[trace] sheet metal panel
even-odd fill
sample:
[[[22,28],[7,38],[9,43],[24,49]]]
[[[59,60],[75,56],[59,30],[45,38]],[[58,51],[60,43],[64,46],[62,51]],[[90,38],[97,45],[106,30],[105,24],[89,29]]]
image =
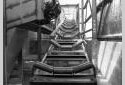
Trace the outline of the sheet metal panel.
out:
[[[6,9],[6,16],[7,28],[22,24],[35,20],[39,20],[44,19],[43,14],[43,12],[44,0],[6,0],[6,4],[5,2],[6,6],[5,5]]]
[[[122,21],[121,16],[122,18],[121,7],[121,1],[119,0],[112,0],[112,2],[108,3],[103,9],[102,17],[101,18],[101,22],[98,24],[100,24],[98,32],[98,39],[105,40],[120,40],[121,42],[122,38]],[[99,16],[98,19],[99,21]]]
[[[16,29],[13,34],[9,43],[6,48],[5,53],[6,51],[5,56],[5,64],[6,62],[5,66],[5,70],[6,78],[9,78],[10,75],[15,63],[17,57],[20,51],[22,50],[23,44],[25,40],[26,38],[27,40],[27,36],[28,32],[25,30]]]

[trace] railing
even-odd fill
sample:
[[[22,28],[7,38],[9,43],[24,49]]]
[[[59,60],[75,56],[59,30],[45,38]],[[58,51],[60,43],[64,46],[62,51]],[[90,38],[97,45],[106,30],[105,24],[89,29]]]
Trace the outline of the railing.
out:
[[[87,31],[85,32],[85,29],[86,29],[86,24],[87,24],[87,22],[90,20],[91,17],[92,17],[92,15],[90,15],[89,17],[87,17],[87,11],[88,11],[88,4],[90,8],[90,12],[92,14],[92,5],[91,5],[91,1],[90,0],[86,0],[85,4],[84,3],[85,0],[82,0],[81,4],[82,3],[82,33],[81,33],[82,34],[81,37],[83,37],[84,39],[85,33],[91,32],[90,31]],[[86,13],[83,12],[85,11]],[[91,31],[92,31],[92,30]]]
[[[100,29],[100,27],[102,19],[101,20],[102,16],[101,14],[100,17],[101,15],[100,20],[99,27],[97,30],[97,15],[100,11],[103,12],[103,9],[107,4],[112,2],[112,0],[102,0],[97,6],[96,4],[96,0],[91,0],[93,1],[89,0],[86,0],[85,4],[84,3],[85,0],[82,0],[82,25],[83,31],[85,31],[86,27],[86,25],[91,18],[92,18],[92,31],[91,29],[92,33],[92,38],[96,39],[98,35],[97,34],[98,29]],[[87,18],[87,10],[89,5],[90,9],[90,13],[91,13]],[[91,32],[89,31],[85,32],[83,32],[83,36],[82,34],[83,38],[84,38],[85,33]],[[85,10],[86,14],[84,12]]]

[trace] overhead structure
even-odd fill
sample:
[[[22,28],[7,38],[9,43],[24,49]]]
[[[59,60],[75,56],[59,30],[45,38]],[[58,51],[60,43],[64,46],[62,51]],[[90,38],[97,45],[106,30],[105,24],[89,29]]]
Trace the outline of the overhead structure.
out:
[[[11,0],[6,0],[6,13],[5,11],[6,18],[7,30],[11,29],[15,27],[23,29],[30,30],[36,32],[37,32],[39,28],[41,28],[41,32],[45,34],[49,34],[53,31],[52,27],[51,27],[47,24],[50,24],[52,20],[57,18],[61,12],[60,4],[59,4],[58,0],[30,0],[26,1],[28,0],[16,0],[18,1],[13,0],[9,1]],[[47,26],[42,26],[42,25],[46,25]]]

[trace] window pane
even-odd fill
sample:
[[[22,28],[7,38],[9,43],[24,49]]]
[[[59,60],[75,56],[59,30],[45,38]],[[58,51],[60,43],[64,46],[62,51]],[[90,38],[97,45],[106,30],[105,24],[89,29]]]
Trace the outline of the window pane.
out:
[[[110,60],[111,62],[110,57],[112,57],[111,54],[113,50],[112,47],[113,49],[114,43],[115,42],[107,42],[106,48],[104,54],[104,56],[101,67],[101,71],[104,76],[106,75],[107,68],[109,64]]]

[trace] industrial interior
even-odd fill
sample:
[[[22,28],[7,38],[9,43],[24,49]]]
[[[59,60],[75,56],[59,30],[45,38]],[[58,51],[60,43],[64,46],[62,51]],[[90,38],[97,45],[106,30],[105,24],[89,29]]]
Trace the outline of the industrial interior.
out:
[[[121,0],[4,0],[4,50],[4,85],[56,85],[54,84],[61,85],[122,85],[122,19],[121,4]]]

